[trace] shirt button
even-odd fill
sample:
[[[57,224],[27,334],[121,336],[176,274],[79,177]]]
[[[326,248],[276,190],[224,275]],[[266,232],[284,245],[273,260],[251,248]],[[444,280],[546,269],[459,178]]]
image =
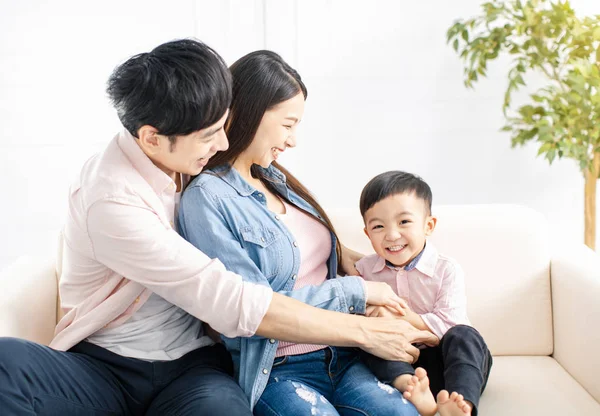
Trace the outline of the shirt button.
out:
[[[139,303],[140,299],[138,296],[135,300],[135,303]]]
[[[355,308],[352,306],[350,306],[349,309],[350,312],[353,312]]]
[[[260,194],[259,192],[258,197],[262,198],[264,196],[261,192]]]
[[[298,245],[298,244],[295,240],[293,243],[294,248],[295,247],[299,246]]]
[[[296,280],[297,276],[295,273],[291,278],[293,279],[291,280]]]
[[[267,373],[268,375],[268,369],[264,368],[263,367],[262,373],[266,375]]]
[[[268,341],[272,344],[274,344],[276,342],[275,339],[271,339]]]
[[[170,189],[174,189],[175,188],[175,184],[174,183],[170,183],[169,186]]]
[[[280,220],[280,216],[278,215],[276,215],[275,218],[276,220]]]
[[[174,223],[175,222],[171,221],[170,222],[171,227],[175,228],[174,227]]]
[[[265,243],[263,242],[265,242],[265,238],[263,237],[260,238],[261,242]]]

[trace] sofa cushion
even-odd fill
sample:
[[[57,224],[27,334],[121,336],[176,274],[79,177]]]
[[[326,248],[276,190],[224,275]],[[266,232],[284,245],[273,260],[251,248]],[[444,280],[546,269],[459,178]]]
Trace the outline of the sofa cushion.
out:
[[[494,363],[489,381],[480,403],[480,414],[487,416],[526,415],[600,415],[600,404],[551,357],[512,356],[510,357],[494,357]]]

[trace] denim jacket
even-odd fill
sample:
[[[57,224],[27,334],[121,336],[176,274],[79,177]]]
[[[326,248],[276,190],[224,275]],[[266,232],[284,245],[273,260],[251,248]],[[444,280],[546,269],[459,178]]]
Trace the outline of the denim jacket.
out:
[[[178,221],[178,228],[182,236],[211,258],[218,258],[227,269],[241,275],[244,280],[259,284],[271,286],[273,290],[319,308],[347,313],[365,314],[366,304],[364,282],[357,276],[336,277],[337,265],[336,240],[332,233],[331,253],[328,262],[328,280],[319,286],[309,286],[293,290],[301,260],[299,250],[295,245],[294,237],[282,222],[279,216],[268,209],[265,196],[246,182],[235,169],[224,166],[219,166],[196,177],[189,185],[181,198]],[[266,387],[278,344],[277,340],[255,336],[248,338],[222,338],[233,357],[236,378],[253,407]],[[272,166],[263,171],[276,190],[295,206],[321,219],[317,211],[288,187],[281,171]]]

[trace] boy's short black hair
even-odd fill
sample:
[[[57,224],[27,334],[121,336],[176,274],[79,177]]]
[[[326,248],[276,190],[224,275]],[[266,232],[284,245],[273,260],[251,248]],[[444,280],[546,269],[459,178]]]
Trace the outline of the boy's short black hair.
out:
[[[362,191],[360,199],[360,208],[361,214],[364,218],[365,213],[378,202],[390,196],[407,193],[409,194],[414,193],[416,197],[424,201],[428,210],[428,215],[431,215],[432,199],[432,192],[429,186],[423,179],[416,175],[401,171],[389,171],[378,175],[369,181]]]
[[[210,126],[221,119],[231,104],[232,94],[232,84],[231,75],[223,59],[212,49],[202,42],[192,39],[183,39],[165,43],[148,52],[134,56],[116,68],[108,81],[107,92],[124,127],[136,138],[140,126],[149,125],[157,129],[159,134],[169,136],[172,142],[178,135],[186,135]]]

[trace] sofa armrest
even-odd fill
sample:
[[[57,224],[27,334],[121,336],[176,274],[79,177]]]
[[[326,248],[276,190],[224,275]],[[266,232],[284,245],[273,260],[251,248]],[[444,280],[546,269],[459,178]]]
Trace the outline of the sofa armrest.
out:
[[[554,358],[600,403],[600,385],[597,381],[600,367],[600,356],[597,349],[600,344],[600,256],[582,244],[568,248],[553,256],[551,263],[551,274],[554,332]]]
[[[57,284],[54,259],[27,257],[22,257],[0,272],[0,336],[17,337],[47,345],[52,339],[56,322],[57,296]]]

